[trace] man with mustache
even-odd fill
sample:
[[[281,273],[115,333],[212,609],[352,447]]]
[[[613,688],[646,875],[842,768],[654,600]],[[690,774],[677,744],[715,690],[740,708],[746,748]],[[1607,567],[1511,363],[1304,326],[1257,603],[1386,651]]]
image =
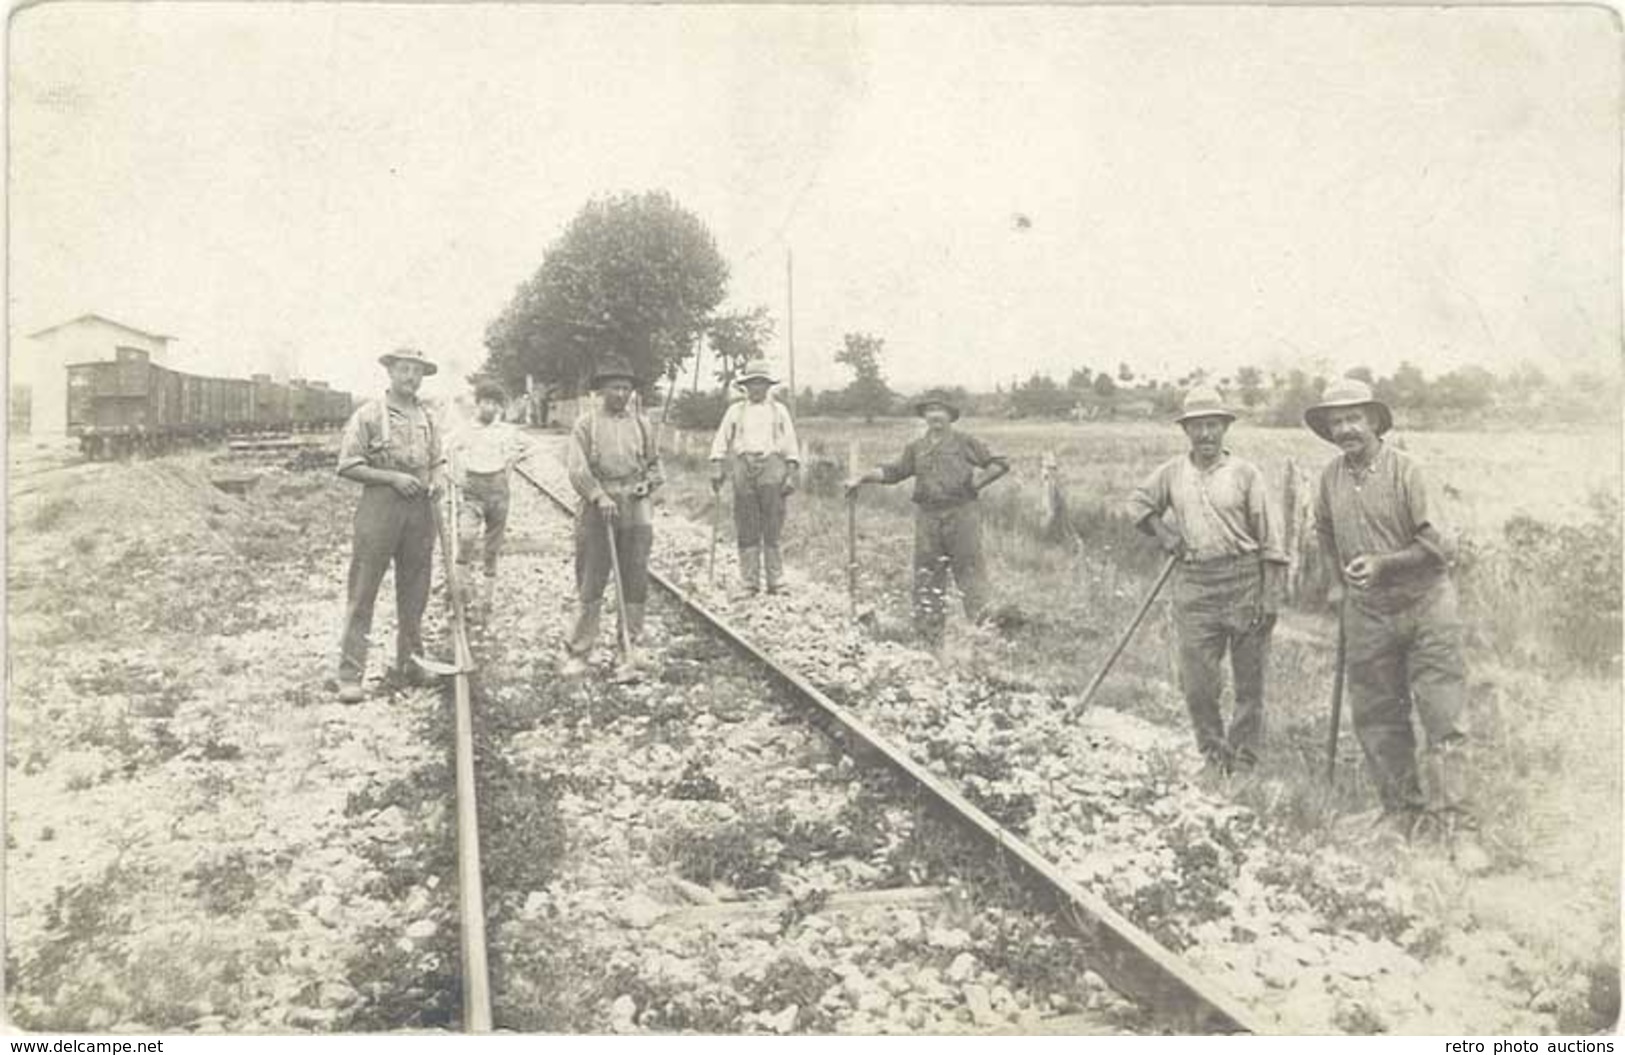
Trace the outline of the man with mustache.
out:
[[[438,368],[421,350],[402,348],[379,357],[391,380],[385,395],[357,407],[343,433],[337,467],[339,476],[364,485],[354,522],[354,543],[348,577],[348,599],[338,678],[338,700],[349,705],[364,700],[363,684],[374,605],[384,575],[393,563],[397,611],[396,662],[391,682],[421,685],[426,680],[411,660],[421,652],[421,622],[430,591],[436,528],[433,504],[444,487],[443,457],[438,429],[417,395],[423,379],[436,373]]]
[[[1130,514],[1140,531],[1157,537],[1167,552],[1180,558],[1173,603],[1178,639],[1179,678],[1202,756],[1214,771],[1251,770],[1260,755],[1264,722],[1264,684],[1269,642],[1285,590],[1287,560],[1278,536],[1279,518],[1272,510],[1261,470],[1227,451],[1223,439],[1235,417],[1212,387],[1196,387],[1185,398],[1181,415],[1175,419],[1189,439],[1190,450],[1159,466],[1138,488],[1129,502]],[[1234,680],[1235,711],[1227,733],[1219,708],[1225,654],[1228,649]]]
[[[650,494],[664,482],[652,427],[629,403],[639,378],[623,359],[609,358],[596,369],[591,384],[600,394],[600,404],[581,415],[571,432],[566,455],[567,476],[581,500],[575,528],[575,563],[580,609],[566,645],[567,657],[560,673],[575,677],[587,671],[586,660],[598,637],[603,594],[613,571],[608,533],[613,530],[625,609],[620,613],[634,646],[643,636],[653,524]]]
[[[1320,551],[1332,562],[1346,590],[1343,614],[1352,723],[1381,798],[1385,820],[1408,839],[1430,813],[1419,779],[1411,711],[1414,704],[1426,732],[1433,800],[1432,818],[1447,824],[1471,820],[1465,812],[1464,669],[1456,595],[1448,573],[1448,554],[1430,512],[1427,483],[1413,459],[1382,439],[1394,423],[1390,409],[1361,381],[1343,378],[1329,386],[1321,402],[1305,411],[1304,422],[1314,432],[1343,451],[1322,473],[1316,507]]]
[[[915,480],[913,500],[916,506],[913,597],[916,625],[925,642],[934,650],[941,647],[946,617],[947,580],[950,568],[960,590],[967,619],[979,621],[987,600],[987,576],[982,562],[979,517],[975,504],[977,494],[1010,471],[1008,459],[992,452],[982,440],[951,427],[961,414],[950,394],[936,389],[918,399],[914,409],[925,420],[926,432],[906,445],[900,457],[847,483],[849,501],[865,483],[895,484],[911,477]],[[975,469],[988,470],[980,480],[975,479]]]

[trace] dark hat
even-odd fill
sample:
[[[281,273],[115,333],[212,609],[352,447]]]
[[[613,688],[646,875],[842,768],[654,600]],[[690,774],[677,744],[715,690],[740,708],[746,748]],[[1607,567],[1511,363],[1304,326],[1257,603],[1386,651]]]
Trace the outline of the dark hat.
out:
[[[1218,390],[1208,386],[1199,386],[1192,389],[1185,397],[1181,414],[1174,419],[1176,424],[1201,417],[1222,417],[1234,422],[1237,415],[1225,406]]]
[[[501,403],[505,403],[508,397],[505,388],[495,380],[480,380],[474,387],[474,397],[476,401],[490,400]]]
[[[920,396],[914,403],[914,409],[917,415],[923,416],[926,409],[931,406],[940,406],[948,411],[951,421],[957,421],[960,416],[960,410],[950,394],[941,389],[932,389]]]
[[[425,353],[417,349],[406,347],[402,347],[379,357],[379,362],[387,368],[391,366],[397,360],[417,362],[423,366],[424,376],[436,375],[438,369],[437,365],[427,357]]]
[[[591,378],[591,389],[596,390],[612,379],[625,379],[635,386],[640,379],[626,360],[618,357],[610,357],[598,364]]]
[[[1331,383],[1324,392],[1321,402],[1304,411],[1304,420],[1307,426],[1318,435],[1329,442],[1334,442],[1326,422],[1326,413],[1333,409],[1349,407],[1374,407],[1376,414],[1375,432],[1379,437],[1392,429],[1393,419],[1391,409],[1383,402],[1375,398],[1371,388],[1365,383],[1355,378],[1342,378]]]

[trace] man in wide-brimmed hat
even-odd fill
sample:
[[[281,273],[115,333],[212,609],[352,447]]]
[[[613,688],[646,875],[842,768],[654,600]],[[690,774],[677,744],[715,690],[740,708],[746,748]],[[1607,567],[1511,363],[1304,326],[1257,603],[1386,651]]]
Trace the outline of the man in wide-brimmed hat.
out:
[[[419,349],[401,348],[379,357],[391,381],[383,397],[365,402],[354,411],[343,433],[337,468],[340,476],[364,485],[354,522],[354,541],[348,577],[347,607],[338,678],[338,699],[347,705],[362,701],[368,643],[375,602],[384,575],[393,562],[397,613],[395,683],[418,684],[424,677],[412,659],[421,653],[421,621],[430,591],[436,531],[434,499],[443,485],[441,444],[436,425],[417,396],[423,378],[438,372],[435,364]]]
[[[1343,625],[1347,655],[1347,679],[1353,723],[1388,820],[1408,837],[1425,817],[1451,825],[1468,820],[1465,792],[1464,668],[1455,591],[1449,577],[1447,548],[1434,521],[1425,476],[1410,456],[1382,438],[1394,425],[1391,410],[1361,381],[1345,377],[1328,386],[1320,402],[1304,412],[1305,423],[1314,433],[1343,450],[1322,473],[1316,506],[1319,547],[1345,586]],[[1424,796],[1418,771],[1411,711],[1414,704],[1426,732],[1433,803]]]
[[[613,570],[607,531],[614,531],[625,608],[620,615],[634,644],[642,637],[648,586],[648,562],[654,534],[650,494],[664,482],[652,427],[629,403],[639,378],[624,360],[610,357],[596,368],[590,384],[600,395],[599,403],[581,415],[571,432],[566,457],[569,480],[581,499],[575,527],[575,562],[580,611],[566,645],[568,656],[562,672],[570,676],[582,673],[598,635],[603,594]]]
[[[1280,544],[1277,516],[1261,470],[1227,450],[1223,440],[1236,417],[1213,387],[1200,386],[1190,390],[1175,421],[1187,435],[1190,450],[1163,463],[1138,486],[1129,503],[1130,516],[1141,531],[1157,537],[1167,552],[1180,558],[1173,603],[1178,639],[1179,678],[1202,756],[1217,770],[1250,769],[1259,760],[1264,722],[1264,686],[1269,642],[1285,589],[1287,559]],[[1223,660],[1228,649],[1234,681],[1235,710],[1227,732],[1218,706],[1223,686]]]
[[[979,518],[974,504],[979,492],[1010,471],[1007,459],[992,452],[981,440],[952,428],[961,412],[950,394],[935,389],[916,400],[915,410],[926,422],[926,433],[907,444],[898,460],[879,466],[847,484],[850,498],[863,483],[893,484],[914,477],[913,501],[916,506],[913,598],[916,623],[924,639],[934,648],[940,646],[946,617],[947,578],[950,569],[960,590],[967,618],[978,621],[986,605],[986,577],[981,558]],[[974,469],[990,470],[979,482]]]
[[[718,493],[728,475],[728,459],[732,457],[733,510],[743,591],[750,596],[760,591],[765,556],[767,593],[778,593],[783,589],[782,566],[779,547],[787,497],[794,492],[800,459],[798,441],[788,408],[768,395],[776,382],[764,360],[751,360],[735,383],[744,388],[747,398],[729,406],[715,435],[710,452],[712,491]]]

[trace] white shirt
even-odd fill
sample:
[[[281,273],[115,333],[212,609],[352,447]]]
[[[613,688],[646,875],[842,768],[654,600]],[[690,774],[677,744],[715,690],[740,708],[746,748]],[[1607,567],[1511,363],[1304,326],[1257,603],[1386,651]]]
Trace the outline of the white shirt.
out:
[[[748,399],[732,404],[725,414],[714,439],[709,458],[714,461],[724,460],[729,452],[760,455],[779,452],[788,462],[799,462],[799,447],[793,424],[787,408],[771,397],[754,404]]]
[[[486,474],[504,472],[511,462],[521,459],[528,450],[528,444],[514,425],[498,420],[482,426],[476,419],[469,422],[452,436],[449,444],[456,467],[463,472]]]

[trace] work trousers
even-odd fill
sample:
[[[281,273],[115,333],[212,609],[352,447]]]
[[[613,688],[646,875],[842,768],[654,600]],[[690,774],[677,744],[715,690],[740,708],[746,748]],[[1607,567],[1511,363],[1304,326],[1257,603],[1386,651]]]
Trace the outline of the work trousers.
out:
[[[509,487],[506,473],[471,473],[466,473],[466,484],[461,488],[458,518],[460,572],[465,572],[473,562],[475,551],[483,539],[481,557],[484,574],[488,577],[494,576],[505,535],[509,506]]]
[[[768,590],[776,590],[782,582],[780,543],[786,503],[783,486],[788,474],[788,464],[781,454],[771,453],[764,455],[739,454],[734,460],[732,482],[734,499],[733,510],[739,554],[741,576],[747,589],[755,590],[759,587],[760,565],[757,552],[759,546],[765,559]]]
[[[946,617],[949,569],[961,592],[966,615],[973,622],[981,617],[986,597],[986,582],[982,564],[978,513],[974,503],[967,502],[944,508],[917,507],[915,524],[914,587],[913,596],[916,624],[921,634],[933,645],[940,644]]]
[[[572,655],[583,656],[592,650],[598,636],[603,595],[613,573],[612,561],[606,524],[612,523],[593,504],[584,502],[577,514],[575,528],[575,569],[580,609],[567,646]],[[626,608],[622,615],[634,640],[641,636],[644,609],[648,591],[648,562],[652,544],[652,520],[648,499],[614,493],[619,515],[612,522]]]
[[[1379,592],[1351,591],[1344,615],[1347,658],[1347,683],[1354,727],[1385,810],[1421,810],[1427,805],[1418,775],[1412,706],[1420,717],[1430,753],[1459,756],[1467,740],[1463,722],[1465,669],[1461,654],[1459,618],[1455,591],[1448,579],[1442,579],[1425,594],[1409,604],[1393,604]]]
[[[1182,563],[1174,592],[1173,607],[1177,632],[1179,677],[1199,749],[1206,760],[1225,765],[1252,766],[1259,757],[1264,727],[1264,675],[1275,617],[1257,618],[1263,594],[1261,563],[1255,556]],[[1227,733],[1219,705],[1224,680],[1223,660],[1228,649],[1233,674],[1235,707]]]
[[[396,669],[404,673],[412,671],[411,656],[421,653],[421,622],[430,592],[436,526],[433,505],[427,494],[407,499],[387,485],[366,485],[354,519],[354,541],[348,576],[347,613],[342,643],[339,676],[341,682],[360,682],[365,674],[369,637],[376,598],[385,574],[393,562],[397,612]]]

